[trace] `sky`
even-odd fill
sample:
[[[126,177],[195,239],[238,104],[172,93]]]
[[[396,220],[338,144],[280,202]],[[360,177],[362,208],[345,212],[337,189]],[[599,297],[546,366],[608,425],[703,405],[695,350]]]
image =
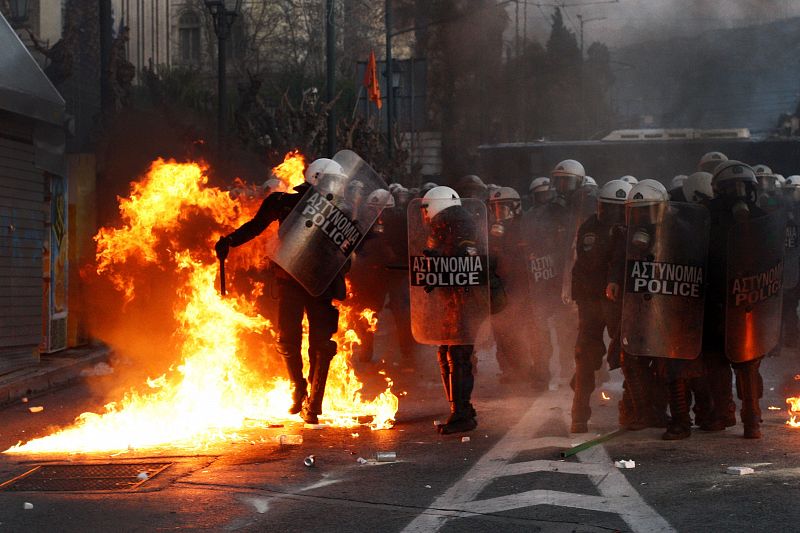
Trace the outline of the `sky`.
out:
[[[584,20],[584,39],[587,46],[595,41],[601,41],[613,48],[632,44],[639,41],[684,36],[688,38],[704,30],[743,26],[800,16],[800,0],[534,0],[519,0],[519,29],[521,36],[525,31],[525,12],[527,8],[527,35],[545,43],[549,34],[550,17],[556,5],[564,5],[565,23],[577,36],[580,25],[578,15],[582,15]],[[507,7],[510,19],[506,40],[510,42],[514,41],[517,26],[516,22],[517,2],[512,0]],[[604,19],[588,22],[596,18]]]

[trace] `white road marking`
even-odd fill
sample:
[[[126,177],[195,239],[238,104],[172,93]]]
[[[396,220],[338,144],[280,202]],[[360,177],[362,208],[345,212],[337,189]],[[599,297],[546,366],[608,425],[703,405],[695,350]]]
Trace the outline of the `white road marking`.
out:
[[[449,519],[473,516],[469,513],[493,513],[539,505],[549,505],[616,513],[635,531],[660,532],[673,532],[673,528],[645,502],[613,464],[604,448],[598,445],[577,455],[580,463],[541,460],[518,463],[509,463],[519,452],[550,447],[571,447],[577,443],[572,439],[561,437],[534,437],[549,417],[542,415],[564,403],[563,394],[550,392],[537,398],[518,423],[457,482],[436,499],[425,512],[413,520],[403,531],[409,533],[438,531]],[[600,492],[600,496],[545,490],[533,490],[511,495],[475,501],[478,494],[496,478],[542,471],[587,475]]]

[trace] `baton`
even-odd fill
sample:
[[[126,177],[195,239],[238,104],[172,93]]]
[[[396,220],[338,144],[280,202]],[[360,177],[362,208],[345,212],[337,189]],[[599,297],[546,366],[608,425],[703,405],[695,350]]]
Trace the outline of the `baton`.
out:
[[[226,296],[225,269],[225,260],[220,257],[219,263],[220,261],[220,292],[222,296]]]

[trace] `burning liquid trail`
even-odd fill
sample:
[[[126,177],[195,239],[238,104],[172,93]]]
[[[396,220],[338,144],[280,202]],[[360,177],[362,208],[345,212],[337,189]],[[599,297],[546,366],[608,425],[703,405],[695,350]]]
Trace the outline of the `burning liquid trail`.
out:
[[[272,335],[271,325],[251,303],[264,284],[255,283],[250,294],[221,298],[216,288],[219,266],[212,253],[215,239],[250,219],[259,205],[242,205],[217,188],[207,187],[206,167],[196,164],[157,160],[142,181],[132,184],[131,196],[120,200],[121,228],[101,228],[97,235],[97,273],[108,278],[129,304],[137,297],[137,274],[143,266],[155,266],[169,273],[176,289],[174,301],[157,303],[174,308],[179,361],[175,369],[147,382],[146,390],[130,389],[120,401],[107,404],[103,413],[82,413],[73,425],[54,434],[12,447],[4,453],[102,452],[160,447],[193,449],[238,438],[236,433],[248,427],[248,421],[270,421],[287,420],[286,410],[291,402],[290,385],[280,370],[266,377],[247,367],[241,354],[247,351],[246,334]],[[353,329],[356,320],[363,320],[374,330],[377,321],[369,310],[357,311],[341,304],[337,354],[332,363],[323,407],[324,419],[337,426],[356,426],[358,417],[372,417],[372,429],[391,428],[399,400],[392,392],[389,377],[385,391],[369,402],[361,397],[361,384],[349,363],[354,345],[361,343]],[[258,239],[237,250],[232,266],[237,270],[260,267],[266,239]],[[216,228],[201,245],[189,248],[182,244],[196,228],[191,217],[202,217],[210,227]],[[302,156],[296,153],[287,155],[293,173],[303,171]],[[307,351],[307,326],[304,322],[303,348]]]

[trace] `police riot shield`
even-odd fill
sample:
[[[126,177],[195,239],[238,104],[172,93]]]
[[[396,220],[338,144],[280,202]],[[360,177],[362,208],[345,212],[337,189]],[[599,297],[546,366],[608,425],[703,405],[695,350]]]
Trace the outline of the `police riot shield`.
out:
[[[781,323],[784,245],[785,237],[786,219],[784,211],[777,211],[768,215],[756,218],[734,225],[728,234],[725,313],[725,347],[727,357],[733,362],[743,362],[759,358],[772,351],[779,343]]]
[[[630,207],[626,247],[626,270],[622,304],[621,341],[623,350],[631,355],[677,359],[695,359],[701,353],[704,310],[704,293],[710,229],[709,214],[705,207],[695,204],[671,202],[658,205]]]
[[[571,222],[563,210],[547,205],[539,209],[526,211],[522,218],[522,231],[530,297],[536,309],[549,310],[551,305],[561,305],[561,294],[568,254],[574,253],[572,242],[575,237],[571,229]]]
[[[800,205],[792,201],[788,207],[785,240],[784,245],[785,251],[783,285],[784,290],[794,289],[800,281]]]
[[[484,202],[476,199],[449,199],[431,200],[422,198],[409,202],[407,219],[408,229],[410,301],[412,334],[419,343],[433,345],[473,345],[480,325],[490,314],[490,303],[487,228],[487,215]]]
[[[588,188],[580,188],[572,194],[566,220],[566,240],[561,244],[566,247],[564,259],[561,293],[561,298],[564,303],[573,302],[572,291],[572,271],[577,259],[576,242],[577,233],[584,221],[596,213],[597,198]]]
[[[298,281],[313,296],[321,295],[328,287],[379,216],[381,211],[365,201],[374,190],[388,188],[384,182],[371,167],[352,151],[345,150],[337,153],[332,159],[342,167],[320,175],[317,184],[310,188],[281,224],[275,241],[268,252],[271,259]]]

